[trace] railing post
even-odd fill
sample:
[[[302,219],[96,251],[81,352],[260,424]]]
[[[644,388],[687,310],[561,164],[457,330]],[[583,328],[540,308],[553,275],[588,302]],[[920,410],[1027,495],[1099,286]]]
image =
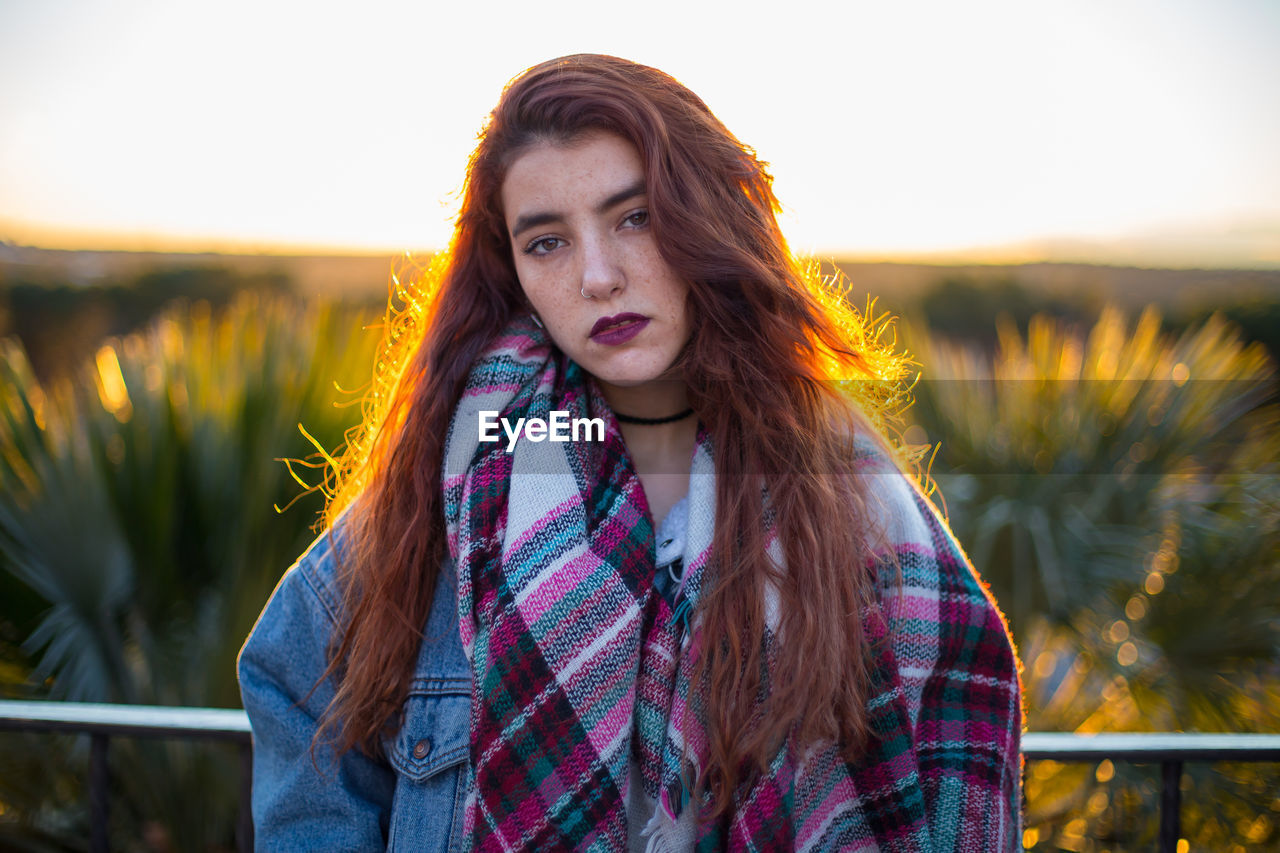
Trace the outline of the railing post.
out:
[[[1161,853],[1176,853],[1180,832],[1180,783],[1183,766],[1182,761],[1170,760],[1162,762],[1162,778],[1159,845]]]
[[[108,799],[109,782],[107,760],[108,736],[100,732],[95,732],[90,735],[90,760],[89,773],[90,795],[90,853],[108,853],[108,820],[109,816]]]
[[[254,845],[251,805],[252,765],[252,742],[248,741],[240,744],[239,749],[241,782],[236,834],[238,850],[242,853],[252,853]]]

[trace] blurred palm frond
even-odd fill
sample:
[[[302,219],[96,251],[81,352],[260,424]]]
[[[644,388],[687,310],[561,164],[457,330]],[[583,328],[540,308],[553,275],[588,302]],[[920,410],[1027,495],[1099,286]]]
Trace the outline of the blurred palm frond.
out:
[[[339,407],[335,383],[356,388],[370,368],[374,337],[362,332],[362,318],[336,305],[244,293],[216,316],[204,303],[170,309],[141,333],[105,342],[82,373],[51,388],[41,387],[16,341],[4,341],[0,373],[0,568],[36,595],[0,605],[0,622],[35,625],[21,646],[5,656],[31,665],[25,685],[7,681],[4,692],[70,700],[238,707],[235,663],[237,650],[281,573],[309,541],[323,501],[318,493],[303,495],[281,459],[306,457],[313,450],[298,428],[300,424],[328,448],[338,446],[359,410]],[[211,775],[235,779],[234,755],[180,745],[118,741],[111,755],[135,818],[157,824],[176,849],[197,849],[233,826],[235,789],[206,784]],[[0,777],[9,777],[27,759],[7,749],[0,760]],[[289,513],[276,510],[297,499]]]

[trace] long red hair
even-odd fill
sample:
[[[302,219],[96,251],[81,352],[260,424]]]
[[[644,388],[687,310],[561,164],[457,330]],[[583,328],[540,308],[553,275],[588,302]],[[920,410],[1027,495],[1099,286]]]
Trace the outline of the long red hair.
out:
[[[865,741],[869,651],[862,624],[864,610],[874,602],[875,541],[871,489],[852,468],[854,430],[876,435],[875,421],[904,371],[903,361],[877,339],[883,328],[847,305],[833,284],[794,260],[775,220],[779,208],[765,164],[731,134],[694,93],[661,71],[609,56],[575,55],[536,65],[507,85],[472,154],[452,244],[413,285],[402,288],[366,410],[365,426],[346,447],[328,514],[331,525],[343,514],[346,620],[330,651],[337,693],[323,720],[338,749],[377,750],[379,738],[397,722],[446,550],[440,478],[446,432],[472,362],[517,311],[528,310],[514,268],[499,195],[508,165],[532,144],[567,142],[590,130],[613,132],[635,144],[645,166],[651,227],[662,256],[690,286],[691,339],[679,361],[692,404],[713,442],[718,483],[713,562],[700,615],[704,642],[695,677],[708,690],[710,757],[701,786],[717,814],[727,809],[736,785],[765,765],[787,737],[800,745],[836,740],[851,758]],[[782,641],[766,667],[762,640],[767,598],[777,600]],[[780,533],[784,570],[766,554],[766,511]],[[857,393],[834,379],[857,379]]]

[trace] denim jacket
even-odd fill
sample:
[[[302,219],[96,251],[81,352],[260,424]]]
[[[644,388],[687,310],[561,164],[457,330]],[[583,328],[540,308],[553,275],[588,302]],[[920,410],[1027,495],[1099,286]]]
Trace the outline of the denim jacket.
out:
[[[445,565],[426,627],[398,733],[384,739],[382,755],[373,759],[354,749],[335,760],[333,750],[320,744],[311,749],[318,719],[335,694],[331,677],[316,685],[327,664],[326,648],[343,616],[332,543],[328,534],[322,534],[283,576],[240,652],[238,672],[243,703],[254,731],[252,805],[256,849],[269,851],[364,850],[460,851],[463,847],[462,824],[469,752],[470,670],[457,633],[453,565]]]

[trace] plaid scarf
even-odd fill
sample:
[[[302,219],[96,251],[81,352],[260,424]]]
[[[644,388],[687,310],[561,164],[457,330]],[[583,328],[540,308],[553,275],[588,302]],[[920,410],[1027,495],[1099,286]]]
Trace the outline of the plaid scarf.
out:
[[[674,849],[681,814],[691,806],[683,781],[697,777],[708,753],[705,702],[689,680],[698,649],[698,602],[711,551],[715,488],[712,448],[702,429],[692,463],[683,578],[672,599],[656,591],[654,534],[642,488],[608,405],[584,370],[554,349],[543,330],[521,316],[477,359],[451,423],[442,478],[449,549],[457,567],[460,635],[473,672],[469,785],[464,828],[474,850],[626,850],[632,762],[639,766],[644,792],[659,807],[644,829],[651,850]],[[864,619],[868,638],[878,644],[867,711],[874,736],[857,763],[844,762],[834,747],[797,750],[784,745],[765,773],[735,791],[733,813],[723,821],[695,823],[697,850],[1012,850],[1018,848],[1021,708],[1016,658],[999,613],[930,503],[868,442],[858,458],[890,508],[889,527],[903,583]],[[481,412],[496,412],[512,426],[521,418],[552,419],[552,410],[606,421],[604,441],[529,441],[480,441]]]

